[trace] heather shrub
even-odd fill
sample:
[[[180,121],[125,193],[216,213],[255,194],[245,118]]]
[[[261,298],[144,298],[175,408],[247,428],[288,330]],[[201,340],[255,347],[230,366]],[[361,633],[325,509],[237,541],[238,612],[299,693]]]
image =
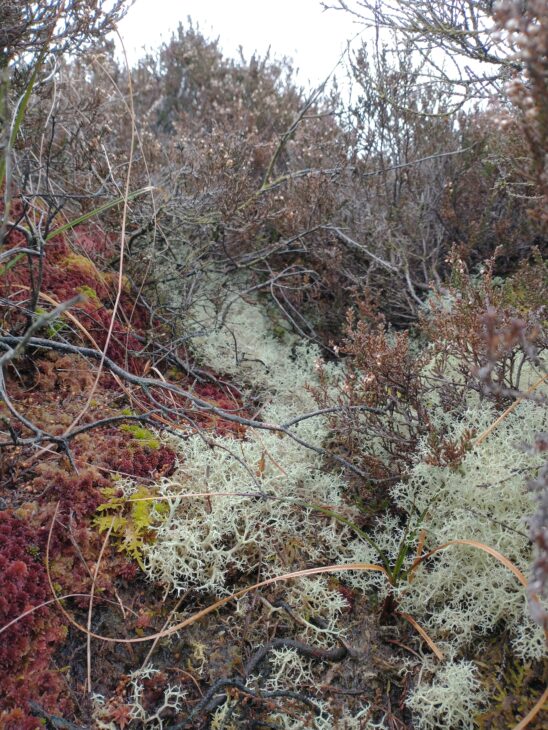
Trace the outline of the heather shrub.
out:
[[[459,462],[472,439],[473,430],[464,431],[457,441],[451,437],[442,421],[436,420],[437,409],[444,409],[458,420],[477,396],[502,408],[541,377],[546,340],[544,305],[547,281],[545,264],[537,258],[523,264],[515,275],[504,282],[493,275],[495,260],[487,261],[480,276],[472,276],[462,258],[452,255],[452,280],[442,289],[434,289],[421,309],[418,327],[413,331],[397,332],[388,323],[369,292],[347,313],[346,336],[337,349],[345,364],[336,384],[319,366],[320,384],[310,389],[321,408],[337,406],[338,410],[329,416],[331,444],[341,449],[370,475],[373,484],[387,485],[402,477],[416,461],[420,440],[429,445],[429,451],[424,456],[428,463],[443,465]]]
[[[546,232],[546,13],[542,3],[458,4],[427,2],[387,5],[358,0],[359,13],[384,24],[375,40],[347,57],[354,89],[349,101],[328,85],[310,93],[295,84],[290,61],[270,57],[230,60],[191,23],[131,69],[121,66],[104,32],[123,12],[123,3],[67,3],[60,15],[53,3],[7,6],[9,24],[0,31],[0,116],[3,120],[0,219],[0,519],[3,523],[0,610],[4,623],[51,594],[42,558],[46,533],[51,528],[49,568],[55,592],[95,590],[94,607],[81,595],[65,614],[97,632],[127,637],[159,630],[249,583],[307,567],[356,561],[383,565],[387,574],[358,572],[278,583],[248,595],[153,646],[151,655],[89,640],[87,672],[78,630],[67,634],[49,608],[17,623],[0,641],[0,667],[6,678],[0,725],[35,728],[41,721],[29,714],[29,700],[39,700],[43,711],[101,727],[240,726],[383,728],[410,721],[418,730],[466,728],[489,721],[491,688],[510,723],[539,692],[546,620],[546,470],[545,466]],[[436,43],[480,65],[457,79],[431,64]],[[417,557],[445,542],[461,539],[496,550],[531,579],[527,596],[508,567],[471,545],[452,545],[420,562]],[[406,615],[423,627],[445,659],[426,658]],[[478,659],[485,646],[504,665],[494,678]],[[47,312],[77,294],[81,299],[51,322]],[[519,710],[503,694],[526,684]],[[97,690],[93,708],[79,699],[88,684]],[[64,690],[54,666],[71,666]],[[501,35],[483,33],[494,18]]]
[[[390,492],[396,506],[403,511],[411,524],[419,524],[419,515],[426,513],[419,527],[427,532],[427,549],[456,538],[475,540],[498,550],[526,573],[531,559],[531,548],[525,531],[524,518],[532,509],[531,497],[525,486],[525,480],[541,463],[540,457],[534,458],[524,450],[523,444],[532,439],[545,418],[541,407],[529,403],[520,405],[482,444],[470,447],[457,465],[442,466],[427,463],[429,450],[426,441],[419,447],[416,462],[407,479],[394,487]],[[513,633],[516,652],[525,658],[537,658],[544,653],[544,638],[526,618],[525,596],[515,577],[504,567],[477,549],[454,546],[435,558],[428,569],[418,568],[410,585],[402,584],[398,599],[403,610],[424,620],[438,640],[447,642],[456,649],[469,644],[478,633],[490,633],[502,619]],[[494,419],[495,413],[487,407],[470,406],[461,421],[445,415],[445,423],[451,423],[449,436],[457,442],[466,431],[482,432]],[[402,533],[396,520],[377,527],[376,538],[395,559]],[[365,549],[362,559],[371,559],[371,549],[358,544],[356,556]],[[415,556],[409,555],[410,566]]]
[[[548,12],[544,3],[539,0],[535,0],[523,8],[519,3],[506,0],[497,4],[495,15],[498,39],[504,41],[513,49],[515,64],[511,78],[507,84],[506,89],[509,99],[518,113],[518,123],[529,147],[530,158],[529,185],[537,194],[531,202],[531,213],[546,232],[546,208],[548,197],[545,150],[548,137],[548,87],[546,71],[548,66]],[[504,118],[500,124],[505,128],[511,125],[511,120]]]

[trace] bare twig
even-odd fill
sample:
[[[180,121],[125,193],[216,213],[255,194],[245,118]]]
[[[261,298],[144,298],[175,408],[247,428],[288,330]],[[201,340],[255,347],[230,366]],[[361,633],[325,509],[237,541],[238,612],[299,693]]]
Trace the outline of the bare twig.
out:
[[[300,445],[324,457],[333,459],[350,471],[364,478],[371,478],[371,476],[345,459],[323,448],[305,441],[289,430],[288,426],[259,421],[239,416],[232,412],[214,406],[210,403],[175,385],[156,379],[134,375],[120,366],[97,350],[39,338],[31,338],[27,343],[35,347],[80,355],[101,361],[106,368],[126,381],[144,388],[158,388],[178,395],[186,399],[201,412],[215,415],[227,421],[233,422],[243,426],[282,433]],[[2,335],[0,339],[0,344],[17,345],[23,338],[10,335]],[[321,415],[321,411],[316,411],[311,414],[302,414],[299,420]],[[59,441],[59,437],[53,437],[43,434],[41,438]],[[67,440],[71,438],[71,431],[63,434],[63,439]],[[165,412],[169,415],[171,409],[165,408]]]

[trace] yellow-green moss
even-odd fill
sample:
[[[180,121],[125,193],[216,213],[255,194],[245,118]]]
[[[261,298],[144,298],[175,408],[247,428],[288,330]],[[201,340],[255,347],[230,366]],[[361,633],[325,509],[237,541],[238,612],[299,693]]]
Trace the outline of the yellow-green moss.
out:
[[[58,333],[60,331],[65,327],[65,323],[59,318],[52,322],[48,325],[47,330],[48,337],[54,338]],[[36,307],[35,313],[40,316],[48,314],[48,311],[40,307]]]
[[[73,253],[61,260],[60,265],[67,268],[78,270],[97,280],[101,281],[103,277],[94,264],[90,259],[82,255]]]
[[[151,431],[137,424],[123,424],[119,429],[131,434],[135,439],[139,441],[141,445],[146,446],[152,449],[158,449],[160,445],[159,441]]]
[[[108,500],[97,508],[97,515],[94,520],[94,524],[101,533],[111,529],[111,534],[118,546],[118,551],[123,552],[137,561],[143,569],[142,552],[144,547],[154,541],[153,527],[157,522],[159,517],[170,510],[166,502],[153,500],[156,494],[153,490],[141,485],[130,497],[119,496],[119,490],[114,488],[107,488],[101,491]]]
[[[83,285],[77,288],[78,292],[86,297],[94,303],[100,305],[101,303],[96,291],[92,287],[85,285]]]
[[[479,662],[482,684],[490,699],[489,708],[475,717],[476,725],[482,730],[489,730],[496,727],[502,730],[514,728],[536,703],[546,684],[548,669],[540,662],[518,662],[508,651],[499,638],[498,643],[488,647],[481,663]],[[547,726],[548,710],[544,709],[530,725],[530,730],[539,730]],[[499,671],[494,672],[492,667],[500,667]]]

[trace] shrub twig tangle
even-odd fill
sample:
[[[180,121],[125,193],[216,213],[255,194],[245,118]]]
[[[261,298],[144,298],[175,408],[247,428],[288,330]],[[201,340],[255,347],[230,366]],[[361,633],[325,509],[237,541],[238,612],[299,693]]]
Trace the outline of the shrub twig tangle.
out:
[[[479,730],[496,727],[541,729],[546,723],[547,546],[546,209],[548,10],[539,2],[332,2],[362,28],[328,80],[311,92],[299,87],[290,62],[272,56],[229,59],[190,22],[133,65],[118,58],[110,35],[131,3],[82,0],[5,3],[0,39],[0,597],[0,727],[31,730],[43,725],[121,730],[195,728]],[[339,74],[346,73],[352,89],[347,99]],[[368,43],[358,35],[367,27],[376,29]]]

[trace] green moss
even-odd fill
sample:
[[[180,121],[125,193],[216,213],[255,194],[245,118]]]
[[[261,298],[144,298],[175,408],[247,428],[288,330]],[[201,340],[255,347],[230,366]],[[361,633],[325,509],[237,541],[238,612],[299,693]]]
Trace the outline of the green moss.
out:
[[[269,306],[268,297],[259,297],[259,300],[262,301],[263,309],[265,315],[270,322],[270,334],[275,340],[285,344],[291,331],[287,321],[283,319],[279,316],[279,312],[275,307]]]
[[[160,446],[160,442],[151,431],[139,425],[133,424],[125,424],[120,426],[120,430],[130,433],[135,439],[139,441],[141,445],[146,446],[152,449],[158,449]]]
[[[503,303],[515,308],[524,314],[534,310],[542,309],[546,296],[546,289],[548,285],[548,265],[537,251],[533,257],[533,261],[526,262],[514,276],[508,278],[503,282],[502,289]],[[542,325],[546,326],[547,319],[541,314]]]
[[[63,259],[60,263],[64,267],[78,270],[90,276],[94,279],[99,280],[101,279],[101,275],[91,260],[84,256],[73,253]]]
[[[32,557],[36,558],[40,556],[40,548],[36,545],[30,545],[27,547],[27,551]]]
[[[101,303],[96,291],[92,287],[85,285],[80,286],[76,289],[79,293],[87,297],[88,299],[97,304],[101,304]]]
[[[65,327],[65,323],[59,318],[53,322],[48,325],[47,330],[48,337],[53,338]],[[40,307],[36,307],[35,313],[40,316],[43,315],[48,314],[48,311]]]
[[[282,326],[277,324],[274,324],[273,329],[273,334],[276,339],[283,340],[287,334],[287,330]]]

